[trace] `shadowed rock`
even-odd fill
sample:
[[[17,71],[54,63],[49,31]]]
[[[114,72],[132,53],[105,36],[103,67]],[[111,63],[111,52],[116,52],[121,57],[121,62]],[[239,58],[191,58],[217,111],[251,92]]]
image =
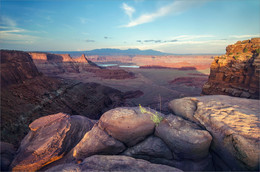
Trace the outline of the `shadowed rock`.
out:
[[[107,112],[102,115],[99,121],[99,127],[105,130],[108,134],[117,139],[121,141],[129,146],[132,146],[141,141],[145,139],[145,137],[153,133],[155,125],[155,124],[151,119],[151,114],[147,113],[142,113],[138,107],[128,108],[124,107],[126,108],[119,108],[113,109]],[[150,109],[151,112],[155,113],[155,111]]]
[[[212,139],[211,135],[205,130],[203,130],[195,124],[185,120],[183,118],[172,115],[169,115],[157,126],[155,131],[155,135],[163,140],[173,152],[174,159],[186,159],[195,160],[202,159],[208,156],[209,151],[209,147]]]
[[[29,169],[32,171],[35,171],[48,164],[59,159],[78,143],[86,132],[90,130],[93,125],[91,121],[84,117],[75,116],[73,118],[68,115],[62,113],[58,113],[58,114],[42,117],[36,120],[29,126],[31,130],[27,135],[22,141],[18,151],[18,153],[11,165],[12,170],[17,171],[25,171]]]
[[[134,146],[129,148],[121,154],[136,158],[140,158],[149,160],[152,157],[158,158],[171,159],[173,158],[172,154],[170,150],[164,142],[159,138],[154,136],[150,136],[142,142]]]
[[[14,157],[16,149],[15,150],[14,146],[8,143],[4,142],[0,142],[0,146],[1,150],[0,148],[1,165],[1,171],[8,171],[9,167],[9,166],[11,163]]]
[[[48,170],[48,172],[63,171],[67,171],[71,170],[78,171],[130,171],[139,171],[156,172],[160,171],[167,172],[182,172],[179,169],[165,165],[153,164],[147,161],[133,158],[125,156],[111,156],[99,155],[95,155],[85,159],[82,163],[78,164],[65,164],[59,165]]]
[[[90,130],[92,131],[87,132],[82,139],[72,151],[71,151],[73,158],[75,158],[78,160],[82,160],[85,158],[95,154],[117,154],[123,151],[124,151],[125,147],[124,144],[110,136],[104,131],[103,130],[99,128],[97,124],[95,124],[95,126]]]

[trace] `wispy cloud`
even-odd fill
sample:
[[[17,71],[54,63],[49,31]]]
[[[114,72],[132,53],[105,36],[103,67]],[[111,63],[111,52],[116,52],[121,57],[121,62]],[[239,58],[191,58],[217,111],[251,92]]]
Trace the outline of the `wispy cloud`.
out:
[[[134,8],[130,6],[125,3],[123,3],[121,8],[123,9],[125,13],[129,16],[130,19],[132,19],[132,15],[135,11],[135,9]]]
[[[256,37],[260,37],[260,34],[255,34],[253,35],[231,35],[228,37],[235,38],[240,38],[238,39],[243,38],[249,38]]]
[[[138,42],[142,44],[145,43],[162,43],[171,42],[175,42],[179,41],[175,39],[173,40],[136,40],[136,42]]]
[[[187,1],[182,0],[184,1],[175,1],[170,4],[169,4],[158,9],[154,12],[146,14],[143,14],[137,18],[133,20],[132,20],[130,16],[130,22],[122,27],[132,27],[146,23],[152,22],[157,19],[164,16],[171,14],[175,14],[176,15],[181,13],[187,10],[188,9],[203,3],[205,3],[205,0],[197,1],[191,1],[185,0]],[[132,12],[131,15],[132,17]]]
[[[180,36],[176,36],[171,39],[176,39],[180,41],[185,40],[191,40],[205,38],[211,38],[216,36],[213,35],[178,35]]]
[[[88,20],[87,18],[79,17],[79,19],[81,23],[82,24],[86,24]]]
[[[16,21],[6,16],[1,16],[0,18],[0,22],[2,26],[16,27],[15,26],[17,25]]]
[[[16,21],[11,18],[7,16],[1,16],[0,19],[0,42],[3,43],[7,43],[12,44],[10,43],[25,44],[30,44],[34,42],[39,37],[28,34],[33,31],[31,31],[17,27],[17,25]]]
[[[88,39],[84,41],[87,41],[85,42],[92,43],[96,41],[94,40],[92,40]]]
[[[104,39],[112,39],[112,37],[104,36]]]

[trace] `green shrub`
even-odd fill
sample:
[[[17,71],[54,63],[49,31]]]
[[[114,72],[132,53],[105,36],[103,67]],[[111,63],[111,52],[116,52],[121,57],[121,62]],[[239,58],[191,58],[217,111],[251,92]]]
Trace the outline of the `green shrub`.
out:
[[[233,55],[233,53],[229,53],[228,55]]]
[[[157,127],[162,120],[163,120],[163,116],[162,118],[157,112],[155,114],[149,111],[144,108],[139,104],[139,108],[142,114],[143,113],[147,113],[152,115],[151,118],[151,119],[156,125]]]
[[[235,60],[236,60],[240,57],[237,55],[233,57]]]
[[[259,48],[255,50],[258,55],[260,52],[260,48]]]
[[[244,53],[247,53],[248,51],[247,47],[246,49],[245,47],[243,50]]]

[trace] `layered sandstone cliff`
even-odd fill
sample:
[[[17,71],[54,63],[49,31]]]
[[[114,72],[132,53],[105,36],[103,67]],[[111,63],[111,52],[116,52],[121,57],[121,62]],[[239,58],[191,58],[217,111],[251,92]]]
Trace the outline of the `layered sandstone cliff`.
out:
[[[260,38],[252,38],[251,40],[239,41],[233,45],[227,46],[225,55],[215,57],[215,58],[211,66],[210,76],[209,77],[208,82],[205,83],[203,87],[202,94],[216,94],[231,95],[231,96],[248,98],[259,99],[259,86],[260,58],[259,54],[260,48]]]
[[[102,113],[110,109],[124,104],[125,94],[115,89],[98,84],[92,83],[84,83],[68,80],[49,77],[41,74],[37,69],[30,55],[26,52],[1,50],[1,130],[1,141],[5,141],[17,145],[29,130],[28,125],[30,123],[37,118],[54,113],[62,112],[74,115],[79,115],[86,116],[93,119],[98,119]],[[47,58],[50,58],[52,62],[56,60],[57,56],[50,56],[40,55],[36,56],[39,60],[43,60]],[[70,61],[71,59],[67,56],[59,56],[65,61]],[[127,98],[132,98],[128,96]]]

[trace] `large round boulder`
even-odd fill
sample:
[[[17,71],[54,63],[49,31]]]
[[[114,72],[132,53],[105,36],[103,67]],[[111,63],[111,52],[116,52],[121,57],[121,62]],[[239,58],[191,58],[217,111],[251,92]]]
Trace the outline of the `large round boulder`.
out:
[[[133,107],[122,107],[124,108],[119,108],[113,109],[108,111],[102,115],[99,121],[99,127],[101,128],[108,133],[108,134],[124,143],[128,146],[132,146],[141,141],[145,139],[146,137],[154,132],[155,124],[155,123],[152,119],[153,114],[154,115],[158,115],[163,116],[163,115],[149,108]]]
[[[174,159],[184,159],[197,160],[202,159],[208,156],[209,152],[209,148],[211,143],[212,138],[210,134],[206,130],[202,130],[199,126],[180,117],[172,115],[168,115],[156,128],[155,133],[155,135],[163,140],[173,152]]]

